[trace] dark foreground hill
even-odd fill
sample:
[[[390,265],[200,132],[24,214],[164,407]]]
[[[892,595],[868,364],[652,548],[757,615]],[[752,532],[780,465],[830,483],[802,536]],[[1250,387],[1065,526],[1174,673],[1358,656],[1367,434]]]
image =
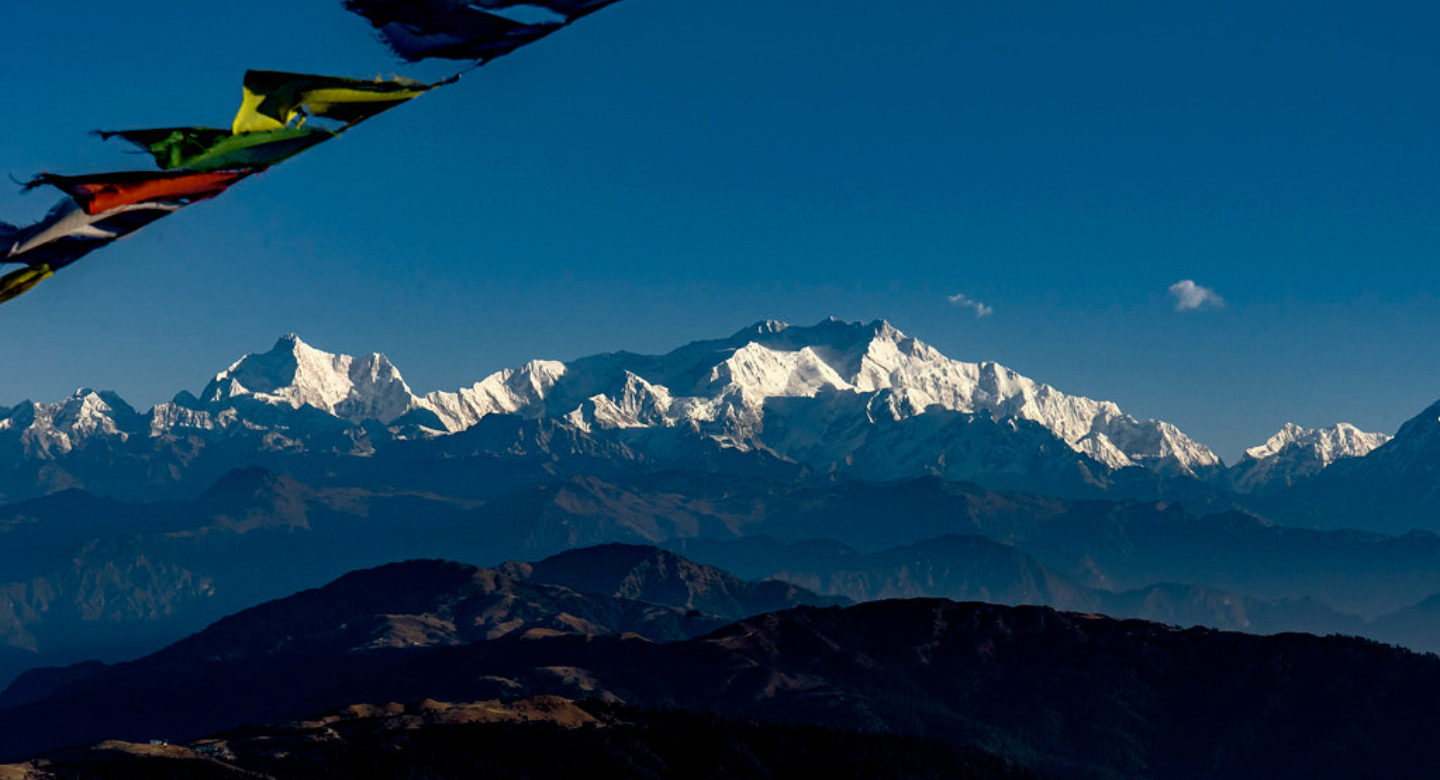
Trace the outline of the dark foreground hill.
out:
[[[289,723],[247,727],[185,745],[159,745],[107,742],[90,748],[62,751],[22,766],[0,767],[33,780],[186,778],[190,780],[313,780],[317,778],[461,780],[571,780],[579,776],[595,780],[811,780],[815,778],[893,778],[897,780],[1022,780],[1034,775],[995,755],[933,740],[796,725],[759,724],[682,711],[646,711],[552,697],[539,697],[507,703],[492,701],[455,705],[426,700],[409,705],[354,706]]]
[[[514,562],[494,570],[439,560],[408,561],[350,573],[325,586],[244,610],[139,661],[110,667],[95,663],[26,672],[0,695],[0,718],[22,705],[114,683],[135,691],[94,710],[84,706],[57,718],[21,723],[0,738],[0,752],[33,752],[80,739],[139,738],[156,732],[170,733],[177,716],[187,733],[273,717],[277,705],[289,715],[349,701],[344,692],[373,672],[422,649],[475,644],[508,636],[539,638],[561,635],[632,636],[648,641],[668,641],[698,636],[746,616],[802,604],[829,605],[838,601],[786,583],[747,581],[655,548],[614,545],[577,551],[533,564]]]
[[[457,565],[432,563],[424,577],[397,577],[396,566],[355,573],[330,586],[249,610],[150,657],[65,683],[38,700],[0,712],[0,754],[12,759],[62,744],[107,738],[184,740],[245,723],[284,720],[361,701],[468,701],[540,695],[590,698],[642,707],[708,711],[722,716],[902,734],[985,748],[1021,762],[1044,776],[1086,778],[1433,778],[1440,769],[1431,741],[1434,702],[1440,699],[1440,660],[1357,638],[1287,634],[1265,637],[1058,611],[928,599],[877,602],[846,608],[803,607],[741,620],[699,638],[657,643],[615,625],[602,631],[581,630],[578,618],[600,627],[611,616],[640,615],[553,585],[532,593],[529,583],[476,569],[451,584]],[[445,581],[431,592],[462,593],[437,609],[434,598],[406,591],[409,582]],[[654,606],[672,618],[689,618],[687,609]]]

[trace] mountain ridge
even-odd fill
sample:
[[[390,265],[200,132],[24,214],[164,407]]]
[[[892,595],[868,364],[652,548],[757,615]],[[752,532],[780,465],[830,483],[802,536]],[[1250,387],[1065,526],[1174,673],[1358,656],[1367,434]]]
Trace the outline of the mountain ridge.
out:
[[[1286,778],[1355,776],[1369,770],[1387,777],[1429,777],[1435,770],[1423,716],[1440,690],[1440,662],[1430,657],[1354,638],[1288,634],[1260,637],[1028,606],[1010,607],[935,599],[879,601],[844,608],[804,606],[746,618],[697,637],[670,642],[570,632],[530,632],[451,643],[367,642],[376,609],[412,603],[429,609],[432,589],[376,595],[368,579],[388,580],[397,568],[348,574],[345,581],[249,610],[152,656],[74,679],[37,700],[0,712],[0,756],[20,758],[43,746],[99,739],[142,739],[159,733],[183,740],[257,721],[291,719],[360,702],[459,701],[549,696],[713,712],[722,716],[914,735],[956,743],[988,745],[1044,776],[1080,778]],[[267,623],[271,613],[299,616],[305,637],[293,635],[289,623]],[[387,614],[380,628],[393,631],[398,616]],[[454,567],[420,563],[443,576]],[[446,582],[436,593],[457,592]]]
[[[1364,457],[1391,440],[1392,436],[1381,433],[1367,433],[1348,423],[1341,423],[1322,429],[1308,429],[1289,422],[1282,429],[1261,445],[1247,449],[1241,461],[1229,469],[1230,486],[1243,493],[1270,491],[1291,486],[1320,472],[1343,459]]]
[[[1440,400],[1401,425],[1396,435],[1363,457],[1341,459],[1297,486],[1285,496],[1293,502],[1276,513],[1279,517],[1304,518],[1321,527],[1336,527],[1335,517],[1364,518],[1363,527],[1396,534],[1414,528],[1440,531]]]
[[[1123,484],[1128,495],[1162,494],[1174,488],[1161,483],[1188,480],[1267,499],[1309,480],[1336,463],[1366,456],[1393,438],[1342,423],[1314,431],[1290,424],[1231,466],[1167,421],[1134,419],[1111,402],[1069,395],[993,362],[956,361],[881,319],[865,323],[828,319],[807,327],[767,319],[740,329],[726,338],[694,341],[657,356],[614,351],[563,362],[538,359],[493,373],[467,387],[416,395],[393,364],[378,352],[358,357],[322,351],[287,333],[268,352],[247,354],[211,378],[198,397],[186,390],[142,414],[113,392],[82,388],[58,403],[25,402],[0,411],[0,465],[9,460],[13,472],[0,482],[0,500],[16,500],[74,486],[154,499],[201,466],[204,481],[238,465],[272,465],[276,458],[319,454],[344,458],[367,457],[398,442],[430,440],[471,430],[485,421],[509,416],[564,427],[569,437],[597,440],[586,448],[626,452],[624,460],[690,458],[705,447],[769,455],[819,474],[881,481],[930,474],[1018,489],[1006,474],[1040,476],[1035,491],[1067,496],[1100,495]],[[1139,480],[1126,472],[1138,467],[1149,476]]]
[[[1113,469],[1141,465],[1167,476],[1208,474],[1222,466],[1217,456],[1166,422],[1134,420],[1111,402],[1071,396],[991,362],[969,363],[953,360],[884,321],[852,323],[832,319],[807,327],[767,321],[743,328],[727,338],[693,342],[659,356],[614,352],[562,362],[539,360],[489,375],[467,388],[416,395],[393,364],[376,352],[359,358],[318,350],[289,333],[267,352],[248,354],[213,377],[197,397],[184,391],[142,415],[113,394],[89,393],[58,404],[32,404],[0,414],[0,446],[18,431],[18,448],[26,457],[49,461],[95,439],[182,438],[228,431],[267,431],[262,446],[274,449],[305,447],[302,419],[332,438],[349,436],[352,445],[329,443],[337,451],[364,455],[369,446],[344,429],[378,423],[369,437],[392,435],[405,439],[465,431],[489,415],[512,414],[528,419],[553,418],[587,433],[597,429],[686,428],[731,448],[768,451],[786,458],[802,453],[817,465],[841,463],[851,452],[820,450],[818,440],[782,440],[771,440],[765,432],[788,398],[853,407],[850,397],[862,399],[871,423],[880,415],[897,424],[935,409],[1039,424],[1075,452]]]

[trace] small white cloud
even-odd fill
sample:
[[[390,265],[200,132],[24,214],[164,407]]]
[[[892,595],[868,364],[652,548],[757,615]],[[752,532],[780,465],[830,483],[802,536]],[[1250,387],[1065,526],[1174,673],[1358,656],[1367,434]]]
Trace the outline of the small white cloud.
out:
[[[969,309],[974,311],[976,317],[981,318],[989,316],[994,313],[994,308],[975,300],[964,294],[955,294],[948,297],[949,302],[956,307]]]
[[[1175,298],[1175,311],[1190,311],[1204,309],[1219,309],[1225,306],[1225,300],[1212,289],[1199,285],[1192,280],[1185,279],[1178,282],[1169,287],[1169,292]]]

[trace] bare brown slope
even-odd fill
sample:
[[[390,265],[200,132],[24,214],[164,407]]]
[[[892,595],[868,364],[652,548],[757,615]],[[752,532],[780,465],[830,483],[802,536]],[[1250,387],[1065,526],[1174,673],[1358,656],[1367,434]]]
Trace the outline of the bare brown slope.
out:
[[[275,634],[246,637],[239,654],[223,657],[224,642],[196,643],[107,671],[30,705],[0,714],[0,736],[13,756],[26,731],[61,724],[73,738],[115,736],[122,727],[140,735],[199,735],[228,713],[235,722],[277,719],[353,701],[483,699],[499,694],[596,696],[648,706],[706,709],[731,717],[758,718],[925,735],[954,742],[982,744],[1055,776],[1193,780],[1356,777],[1431,778],[1440,768],[1429,744],[1433,703],[1440,695],[1440,660],[1358,639],[1294,634],[1262,637],[1055,611],[924,599],[868,603],[848,608],[801,608],[743,620],[702,638],[667,644],[614,636],[516,636],[452,645],[331,649]]]
[[[695,562],[675,553],[647,546],[616,543],[566,551],[534,563],[510,562],[499,569],[504,573],[532,581],[560,585],[577,591],[696,610],[733,620],[801,605],[827,606],[848,604],[845,597],[823,596],[794,584],[773,580],[759,582],[744,580],[718,568]]]
[[[94,746],[57,752],[24,764],[0,766],[0,780],[69,780],[91,778],[150,780],[161,777],[195,780],[310,780],[323,777],[383,780],[404,777],[431,780],[571,780],[577,776],[597,780],[806,780],[847,777],[916,780],[1024,780],[1032,775],[1002,758],[977,750],[913,738],[806,727],[740,722],[698,713],[645,711],[544,696],[525,699],[454,704],[425,700],[409,704],[357,705],[287,723],[249,726],[186,744],[153,745],[109,741]]]
[[[563,634],[594,636],[627,634],[661,641],[696,636],[726,623],[723,619],[697,612],[631,600],[582,594],[560,586],[524,581],[473,566],[443,561],[410,561],[352,573],[328,585],[237,613],[190,637],[138,661],[116,665],[60,686],[38,701],[0,712],[0,720],[16,715],[0,738],[0,754],[33,752],[79,740],[110,738],[133,739],[178,732],[191,734],[365,698],[346,694],[355,684],[409,659],[415,652],[515,636],[539,637]],[[34,708],[55,713],[36,720],[19,714]],[[92,691],[108,691],[97,704],[91,700]]]

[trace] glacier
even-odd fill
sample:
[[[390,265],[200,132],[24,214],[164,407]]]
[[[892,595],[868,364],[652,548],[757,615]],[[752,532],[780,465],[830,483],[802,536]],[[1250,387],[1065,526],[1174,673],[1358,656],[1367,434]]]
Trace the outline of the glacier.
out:
[[[764,451],[784,459],[833,467],[855,457],[876,424],[901,422],[936,412],[951,412],[995,422],[1026,421],[1047,430],[1073,451],[1112,470],[1140,466],[1165,476],[1208,476],[1224,467],[1217,455],[1166,421],[1134,419],[1113,403],[1066,394],[996,363],[956,361],[883,321],[860,323],[830,318],[808,328],[771,320],[751,325],[726,338],[690,343],[661,356],[611,352],[568,362],[537,360],[489,375],[467,388],[417,395],[384,355],[349,356],[316,349],[290,333],[266,352],[246,355],[210,380],[198,397],[185,392],[141,415],[112,393],[84,392],[56,404],[27,403],[0,413],[0,442],[8,435],[26,458],[58,458],[92,440],[271,430],[274,447],[303,447],[307,432],[290,411],[333,434],[338,426],[390,426],[389,436],[430,438],[465,431],[492,414],[554,420],[582,432],[677,428],[740,451]],[[895,452],[896,459],[922,462],[934,455]]]

